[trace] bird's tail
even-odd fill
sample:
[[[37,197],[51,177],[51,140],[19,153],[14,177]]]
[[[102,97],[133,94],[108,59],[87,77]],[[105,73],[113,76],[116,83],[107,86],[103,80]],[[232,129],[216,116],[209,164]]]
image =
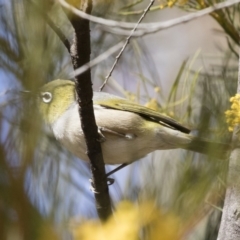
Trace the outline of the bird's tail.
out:
[[[228,154],[231,148],[229,144],[223,143],[213,142],[207,141],[207,140],[195,137],[192,137],[192,141],[186,145],[183,145],[182,148],[192,151],[208,155],[208,156],[224,159],[228,156]]]

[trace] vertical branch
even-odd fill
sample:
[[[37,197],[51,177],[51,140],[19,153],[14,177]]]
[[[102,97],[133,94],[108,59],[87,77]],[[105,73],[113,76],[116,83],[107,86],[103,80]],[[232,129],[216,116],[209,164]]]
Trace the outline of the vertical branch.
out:
[[[234,148],[231,154],[229,162],[228,179],[228,185],[226,193],[223,211],[220,228],[218,236],[218,240],[233,240],[240,239],[240,136],[239,129],[235,129],[233,136],[233,144]],[[238,89],[237,91],[240,95],[240,60],[239,58],[238,81]]]
[[[87,154],[90,160],[93,184],[94,191],[98,214],[101,220],[105,220],[111,213],[111,205],[106,178],[101,146],[99,141],[98,130],[94,116],[93,103],[92,99],[93,95],[90,68],[88,70],[77,76],[75,78],[76,89],[79,108],[79,112],[82,129],[84,134],[87,147]],[[65,11],[74,29],[74,34],[73,41],[70,52],[73,66],[75,70],[90,62],[91,47],[90,46],[90,25],[89,20],[83,19],[71,13]],[[90,14],[92,9],[92,0],[80,1],[83,7],[83,11]]]

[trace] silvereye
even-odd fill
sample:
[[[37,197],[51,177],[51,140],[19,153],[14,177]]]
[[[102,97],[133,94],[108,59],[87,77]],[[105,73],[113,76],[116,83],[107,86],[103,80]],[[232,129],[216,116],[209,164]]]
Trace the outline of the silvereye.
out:
[[[123,98],[103,92],[94,92],[93,102],[94,106],[94,112],[97,125],[101,134],[104,139],[101,144],[105,164],[128,164],[142,158],[149,153],[158,150],[182,148],[214,156],[220,158],[224,158],[229,148],[227,144],[211,142],[189,135],[190,130],[171,118],[149,108],[140,105]],[[73,81],[67,80],[54,80],[45,85],[40,89],[39,98],[39,108],[44,120],[51,128],[56,139],[71,152],[76,156],[83,160],[88,161],[86,153],[86,145],[79,118],[78,107],[76,99],[75,85]]]

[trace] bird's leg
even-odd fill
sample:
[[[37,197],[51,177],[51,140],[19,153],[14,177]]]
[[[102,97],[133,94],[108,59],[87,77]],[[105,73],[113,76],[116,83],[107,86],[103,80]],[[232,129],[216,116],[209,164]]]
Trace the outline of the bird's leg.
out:
[[[129,165],[130,164],[125,163],[123,164],[122,164],[106,174],[105,176],[106,176],[107,183],[109,186],[113,184],[115,181],[113,178],[109,178],[109,176],[125,167]],[[90,182],[92,186],[91,190],[94,192],[95,192],[93,183],[92,179],[89,179]]]
[[[114,173],[129,165],[130,164],[124,163],[122,164],[111,171],[106,174],[106,177],[108,177]]]
[[[109,178],[109,176],[125,167],[129,164],[126,163],[124,163],[122,164],[106,174],[107,180],[108,185],[112,185],[113,184],[115,180],[113,178]]]
[[[106,138],[103,133],[108,133],[113,134],[120,137],[129,139],[130,140],[135,138],[137,136],[135,135],[130,133],[126,134],[123,134],[109,129],[104,127],[98,127],[98,132],[100,137],[99,141],[102,142],[106,141]],[[107,179],[108,185],[112,185],[114,183],[114,179],[110,178],[109,177],[109,176],[123,168],[129,164],[124,163],[114,169],[105,175]]]

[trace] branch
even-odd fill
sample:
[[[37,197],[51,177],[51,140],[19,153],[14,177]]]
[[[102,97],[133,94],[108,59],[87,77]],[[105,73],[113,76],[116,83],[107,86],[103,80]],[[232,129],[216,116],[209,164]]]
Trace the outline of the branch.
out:
[[[106,77],[104,82],[100,88],[100,92],[104,88],[107,83],[108,79],[111,77],[112,73],[125,49],[130,40],[130,39],[133,35],[137,28],[140,23],[146,15],[148,11],[149,11],[155,0],[150,0],[150,2],[146,9],[144,11],[142,15],[130,33],[125,42],[122,48],[119,53],[116,57],[115,62],[114,62],[112,67],[109,72],[109,73]]]
[[[143,23],[138,25],[138,29],[142,29],[142,31],[139,30],[132,35],[134,36],[141,36],[145,34],[147,34],[154,33],[163,29],[172,27],[179,24],[185,23],[192,20],[209,14],[217,10],[218,10],[229,7],[236,4],[240,2],[240,0],[229,0],[227,1],[215,4],[214,5],[199,11],[192,13],[186,15],[178,18],[167,21],[154,23]],[[74,14],[80,17],[104,26],[109,27],[110,27],[112,31],[114,28],[122,28],[130,30],[134,28],[135,27],[135,23],[123,22],[115,21],[93,16],[77,9],[72,6],[69,4],[64,0],[59,0],[60,4]],[[124,34],[128,36],[131,33],[128,31]]]
[[[123,42],[119,42],[119,43],[108,49],[103,53],[98,56],[94,59],[90,61],[91,62],[85,64],[79,68],[75,69],[76,70],[70,73],[70,78],[75,77],[81,74],[90,69],[104,60],[120,49],[122,46]]]
[[[231,154],[229,162],[228,179],[228,187],[227,187],[221,222],[220,228],[218,236],[218,240],[231,240],[240,239],[240,146],[239,129],[235,129],[233,136],[233,141],[234,148]],[[240,60],[239,58],[238,87],[238,94],[240,94]]]
[[[79,75],[75,76],[75,83],[79,108],[79,112],[82,129],[84,134],[87,147],[87,154],[89,158],[93,178],[92,180],[97,208],[98,214],[101,220],[106,220],[112,213],[111,205],[106,178],[105,169],[100,142],[99,142],[98,129],[94,115],[92,96],[93,96],[90,67],[88,70]],[[81,18],[78,16],[65,11],[74,29],[74,37],[70,52],[74,69],[75,70],[90,62],[90,32],[89,21]],[[91,0],[80,1],[83,7],[84,5],[86,13],[90,14],[92,9],[92,4]]]
[[[137,30],[133,35],[135,37],[141,37],[146,35],[155,33],[164,29],[167,29],[188,22],[212,13],[218,10],[226,8],[231,6],[240,2],[240,0],[229,0],[221,3],[215,4],[214,5],[199,11],[182,16],[181,17],[162,22],[156,23],[149,23],[149,27],[145,26],[146,25],[145,23],[143,27],[143,24],[139,25],[138,29],[142,28],[141,30]],[[104,30],[117,35],[128,36],[130,32],[129,30],[121,29],[120,27],[118,28],[114,28],[107,26],[106,26],[102,28]]]

